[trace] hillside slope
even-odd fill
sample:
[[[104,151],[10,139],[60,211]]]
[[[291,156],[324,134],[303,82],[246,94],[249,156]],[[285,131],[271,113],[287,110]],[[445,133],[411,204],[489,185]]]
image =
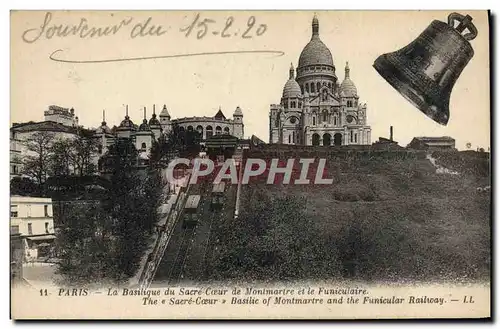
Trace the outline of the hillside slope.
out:
[[[217,257],[213,260],[215,265],[214,279],[254,280],[261,281],[315,279],[352,279],[368,281],[454,281],[487,280],[490,272],[490,193],[479,193],[476,187],[489,185],[489,180],[484,171],[467,171],[458,175],[440,174],[423,153],[392,157],[382,153],[365,155],[355,154],[333,155],[327,162],[327,176],[333,178],[333,185],[266,185],[263,177],[242,188],[241,216],[234,222],[221,224],[220,232],[221,246]],[[450,161],[461,155],[457,152]],[[482,169],[488,162],[479,164]]]

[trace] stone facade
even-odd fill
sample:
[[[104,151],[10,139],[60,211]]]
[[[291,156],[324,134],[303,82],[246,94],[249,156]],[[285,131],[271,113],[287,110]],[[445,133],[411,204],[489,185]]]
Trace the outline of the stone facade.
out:
[[[243,140],[244,134],[243,113],[238,106],[233,115],[233,119],[227,119],[220,109],[214,117],[189,117],[174,119],[170,121],[170,125],[177,125],[182,130],[190,131],[195,130],[201,134],[202,138],[202,142],[211,136],[225,134],[234,136]],[[165,131],[169,129],[168,125],[164,124],[163,128]]]
[[[140,125],[136,125],[128,115],[128,108],[125,117],[118,127],[114,127],[110,129],[104,119],[100,127],[96,129],[96,137],[102,140],[101,145],[102,145],[101,154],[105,154],[109,145],[111,145],[116,137],[123,138],[131,138],[136,146],[140,153],[144,155],[148,154],[154,140],[157,140],[161,135],[169,133],[174,125],[178,126],[180,131],[196,130],[202,134],[202,145],[207,138],[213,135],[224,134],[232,135],[242,140],[244,132],[243,113],[238,106],[233,114],[233,119],[227,119],[220,109],[213,117],[188,117],[172,119],[165,104],[158,117],[156,116],[155,106],[153,106],[153,113],[149,121],[146,118],[146,108],[144,108],[144,116],[143,121]]]
[[[441,137],[415,137],[407,146],[407,148],[421,150],[456,150],[455,144],[455,140],[451,137],[447,136]]]
[[[52,200],[49,198],[44,198],[20,196],[11,196],[10,201],[10,228],[11,234],[20,234],[20,239],[22,239],[24,252],[24,258],[28,260],[35,260],[39,257],[49,255],[49,247],[53,244],[55,237],[52,206]]]
[[[338,83],[332,56],[330,51],[319,38],[319,21],[315,16],[312,23],[312,36],[310,41],[302,51],[297,69],[297,77],[295,77],[295,70],[292,64],[289,73],[289,79],[284,86],[280,104],[271,104],[269,116],[269,143],[276,143],[298,145],[323,145],[328,146],[353,145],[364,145],[371,144],[371,127],[367,125],[366,104],[360,104],[356,87],[350,78],[350,69],[347,62],[345,68],[345,77],[342,85]]]
[[[44,111],[44,121],[38,122],[14,123],[10,129],[10,179],[19,176],[22,169],[22,157],[28,155],[35,155],[27,149],[24,141],[30,138],[34,133],[41,132],[45,132],[53,134],[55,139],[68,139],[75,138],[77,134],[83,132],[78,125],[78,118],[75,114],[73,108],[69,109],[53,105],[50,105],[47,111]]]
[[[130,138],[143,159],[147,158],[154,141],[159,139],[162,134],[166,134],[171,130],[173,125],[179,126],[180,130],[198,130],[202,136],[202,145],[211,135],[228,134],[243,140],[244,134],[243,112],[238,106],[234,112],[232,119],[226,118],[221,109],[212,117],[188,117],[172,119],[165,105],[157,118],[154,104],[151,118],[147,120],[146,108],[144,106],[144,116],[141,125],[135,124],[129,116],[127,105],[125,116],[118,126],[109,127],[105,119],[105,114],[103,110],[103,119],[100,126],[95,129],[86,129],[78,125],[78,119],[73,108],[69,109],[52,105],[44,112],[45,120],[40,122],[14,123],[10,130],[10,179],[20,175],[22,168],[22,156],[29,154],[23,142],[36,132],[46,131],[54,134],[55,139],[66,139],[75,138],[79,133],[91,136],[99,141],[99,147],[98,154],[92,160],[97,166],[99,158],[108,151],[109,146],[113,144],[116,138]]]

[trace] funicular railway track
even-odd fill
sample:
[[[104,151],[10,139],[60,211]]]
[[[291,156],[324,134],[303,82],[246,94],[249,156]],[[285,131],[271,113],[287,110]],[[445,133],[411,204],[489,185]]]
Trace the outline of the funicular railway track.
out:
[[[192,185],[185,205],[179,221],[177,224],[182,231],[181,236],[177,243],[179,247],[175,255],[175,259],[171,266],[171,268],[167,277],[169,284],[175,284],[179,282],[182,278],[183,271],[189,249],[194,236],[196,231],[197,225],[193,225],[187,226],[185,224],[186,221],[191,215],[187,213],[189,207],[188,203],[190,198],[194,196],[199,195],[201,190],[201,186],[197,184]],[[196,208],[198,208],[198,204],[196,204]],[[198,202],[200,200],[198,197]]]
[[[200,195],[202,200],[198,208],[199,220],[196,224],[196,230],[192,237],[192,239],[186,255],[181,277],[189,281],[198,281],[203,278],[205,266],[205,256],[207,245],[212,229],[213,223],[217,222],[217,218],[221,215],[214,209],[214,201],[220,203],[220,198],[213,199],[214,195],[213,190],[216,185],[213,185],[214,176],[202,182]],[[223,194],[223,189],[219,194]]]
[[[183,281],[195,281],[206,280],[211,272],[209,267],[213,256],[214,248],[217,244],[217,237],[219,237],[218,226],[224,221],[231,220],[234,215],[237,185],[227,182],[224,187],[217,189],[213,183],[217,173],[213,173],[191,186],[186,197],[186,202],[177,222],[173,238],[164,255],[160,269],[155,277],[155,281],[176,285]],[[199,201],[195,211],[189,211],[189,199],[198,195]]]
[[[237,184],[232,184],[229,181],[221,185],[223,186],[216,187],[212,190],[212,194],[216,193],[220,193],[221,197],[219,200],[219,207],[213,209],[208,233],[208,236],[204,245],[202,257],[203,270],[199,277],[204,280],[208,280],[212,272],[212,262],[221,232],[220,231],[221,224],[227,221],[231,221],[233,218],[235,209],[236,199]]]
[[[195,227],[191,228],[186,228],[183,233],[180,243],[180,249],[179,249],[173,265],[169,275],[169,284],[176,284],[180,281],[187,256],[189,247],[192,239],[195,232]]]

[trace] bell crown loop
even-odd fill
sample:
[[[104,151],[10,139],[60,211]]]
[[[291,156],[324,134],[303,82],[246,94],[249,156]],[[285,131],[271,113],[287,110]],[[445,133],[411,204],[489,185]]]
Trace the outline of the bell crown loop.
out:
[[[464,39],[470,41],[474,39],[477,35],[477,30],[472,22],[472,18],[469,14],[465,16],[455,12],[448,15],[448,25],[455,29]],[[462,34],[464,30],[468,30],[468,33]],[[455,28],[455,22],[459,23]]]

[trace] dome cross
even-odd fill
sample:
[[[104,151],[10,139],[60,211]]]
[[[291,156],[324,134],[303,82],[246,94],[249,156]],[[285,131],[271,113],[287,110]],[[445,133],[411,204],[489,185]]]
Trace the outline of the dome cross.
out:
[[[318,36],[319,34],[319,21],[316,14],[315,14],[312,21],[312,36]]]
[[[289,70],[289,79],[294,79],[294,67],[292,62]]]

